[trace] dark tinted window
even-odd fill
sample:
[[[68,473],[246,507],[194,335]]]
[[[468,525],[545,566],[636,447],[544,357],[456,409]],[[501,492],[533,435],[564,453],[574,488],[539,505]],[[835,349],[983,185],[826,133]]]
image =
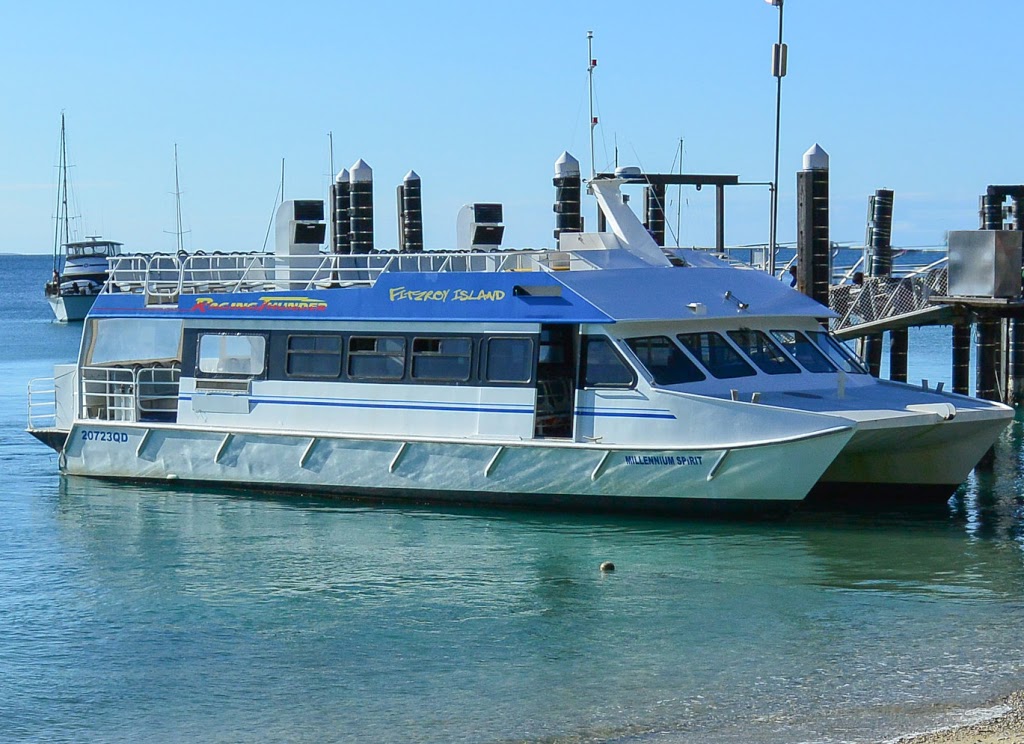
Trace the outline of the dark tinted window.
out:
[[[729,331],[728,335],[740,348],[761,370],[768,374],[782,374],[799,373],[799,367],[783,353],[780,347],[776,344],[763,332],[745,329],[736,331]]]
[[[488,382],[509,383],[527,383],[532,379],[533,357],[533,339],[522,337],[511,337],[509,338],[492,338],[487,341],[486,348],[485,378]]]
[[[668,385],[705,380],[707,378],[698,368],[667,336],[652,336],[628,339],[627,344],[654,379],[657,384]]]
[[[349,342],[349,367],[348,372],[350,377],[360,379],[400,379],[404,376],[405,358],[405,337],[382,337],[352,336]]]
[[[471,368],[471,343],[469,338],[414,338],[412,348],[412,362],[411,375],[413,379],[444,381],[465,381],[469,379]]]
[[[285,368],[287,376],[325,378],[334,379],[340,377],[342,370],[342,336],[297,335],[288,337],[287,343]]]
[[[635,377],[633,371],[617,352],[608,338],[601,336],[590,336],[585,339],[583,359],[583,372],[582,376],[584,387],[630,387],[635,383]]]
[[[867,374],[867,370],[860,359],[847,347],[825,331],[811,331],[807,334],[820,350],[827,355],[830,360],[845,372],[856,374]]]
[[[756,375],[755,371],[728,343],[720,334],[712,332],[679,334],[678,338],[687,350],[716,378],[725,379]]]
[[[834,373],[837,369],[810,340],[802,333],[795,331],[783,331],[773,330],[770,335],[805,368],[812,373]]]

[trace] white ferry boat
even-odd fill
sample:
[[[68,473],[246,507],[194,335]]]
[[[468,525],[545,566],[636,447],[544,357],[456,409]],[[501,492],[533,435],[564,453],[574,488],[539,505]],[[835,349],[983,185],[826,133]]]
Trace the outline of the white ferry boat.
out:
[[[53,277],[45,286],[45,295],[58,321],[64,322],[84,320],[107,280],[110,259],[120,255],[123,244],[93,236],[83,241],[69,242],[63,245],[63,259],[60,266],[55,268]]]
[[[561,234],[557,250],[338,254],[318,252],[324,229],[301,219],[310,204],[287,202],[278,213],[276,254],[125,256],[111,261],[111,276],[85,324],[79,361],[30,386],[30,433],[58,450],[61,473],[138,481],[168,481],[385,498],[662,512],[761,512],[799,504],[813,488],[826,494],[856,487],[867,499],[911,495],[947,499],[996,438],[1013,413],[999,404],[876,380],[820,324],[830,311],[762,272],[732,267],[700,251],[662,250],[622,199],[619,178],[599,178],[589,183],[609,231]]]

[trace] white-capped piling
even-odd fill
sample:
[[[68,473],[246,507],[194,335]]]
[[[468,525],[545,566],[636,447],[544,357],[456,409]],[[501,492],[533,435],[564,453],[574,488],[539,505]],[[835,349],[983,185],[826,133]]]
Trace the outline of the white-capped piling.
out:
[[[582,232],[583,227],[581,209],[581,174],[579,161],[566,151],[555,161],[555,172],[553,180],[553,184],[556,190],[556,195],[553,210],[556,216],[554,233],[554,237],[557,242],[563,232]]]
[[[336,254],[351,254],[350,190],[350,175],[348,169],[342,169],[336,176],[330,190],[331,218],[331,251]]]
[[[397,187],[398,212],[399,220],[399,247],[402,252],[423,252],[423,231],[422,212],[421,179],[415,171],[410,170],[403,179],[403,183]]]
[[[374,249],[373,181],[372,168],[360,158],[352,166],[349,173],[350,193],[350,201],[349,212],[351,224],[351,253],[356,254],[368,254]]]
[[[829,260],[829,155],[816,143],[803,155],[803,168],[797,175],[797,289],[823,305],[828,306],[830,277]]]

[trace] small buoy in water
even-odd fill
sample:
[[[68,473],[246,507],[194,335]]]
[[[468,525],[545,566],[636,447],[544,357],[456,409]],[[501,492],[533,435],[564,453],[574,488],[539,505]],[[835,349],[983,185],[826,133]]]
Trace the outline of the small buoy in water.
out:
[[[604,561],[600,566],[600,570],[603,572],[611,572],[615,570],[615,565],[610,561]]]

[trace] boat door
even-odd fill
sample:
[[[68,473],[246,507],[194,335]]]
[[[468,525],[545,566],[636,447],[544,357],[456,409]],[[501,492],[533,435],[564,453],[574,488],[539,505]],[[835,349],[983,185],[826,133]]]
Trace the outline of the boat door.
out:
[[[535,437],[573,438],[573,430],[578,326],[570,324],[546,324],[541,326],[536,379]]]

